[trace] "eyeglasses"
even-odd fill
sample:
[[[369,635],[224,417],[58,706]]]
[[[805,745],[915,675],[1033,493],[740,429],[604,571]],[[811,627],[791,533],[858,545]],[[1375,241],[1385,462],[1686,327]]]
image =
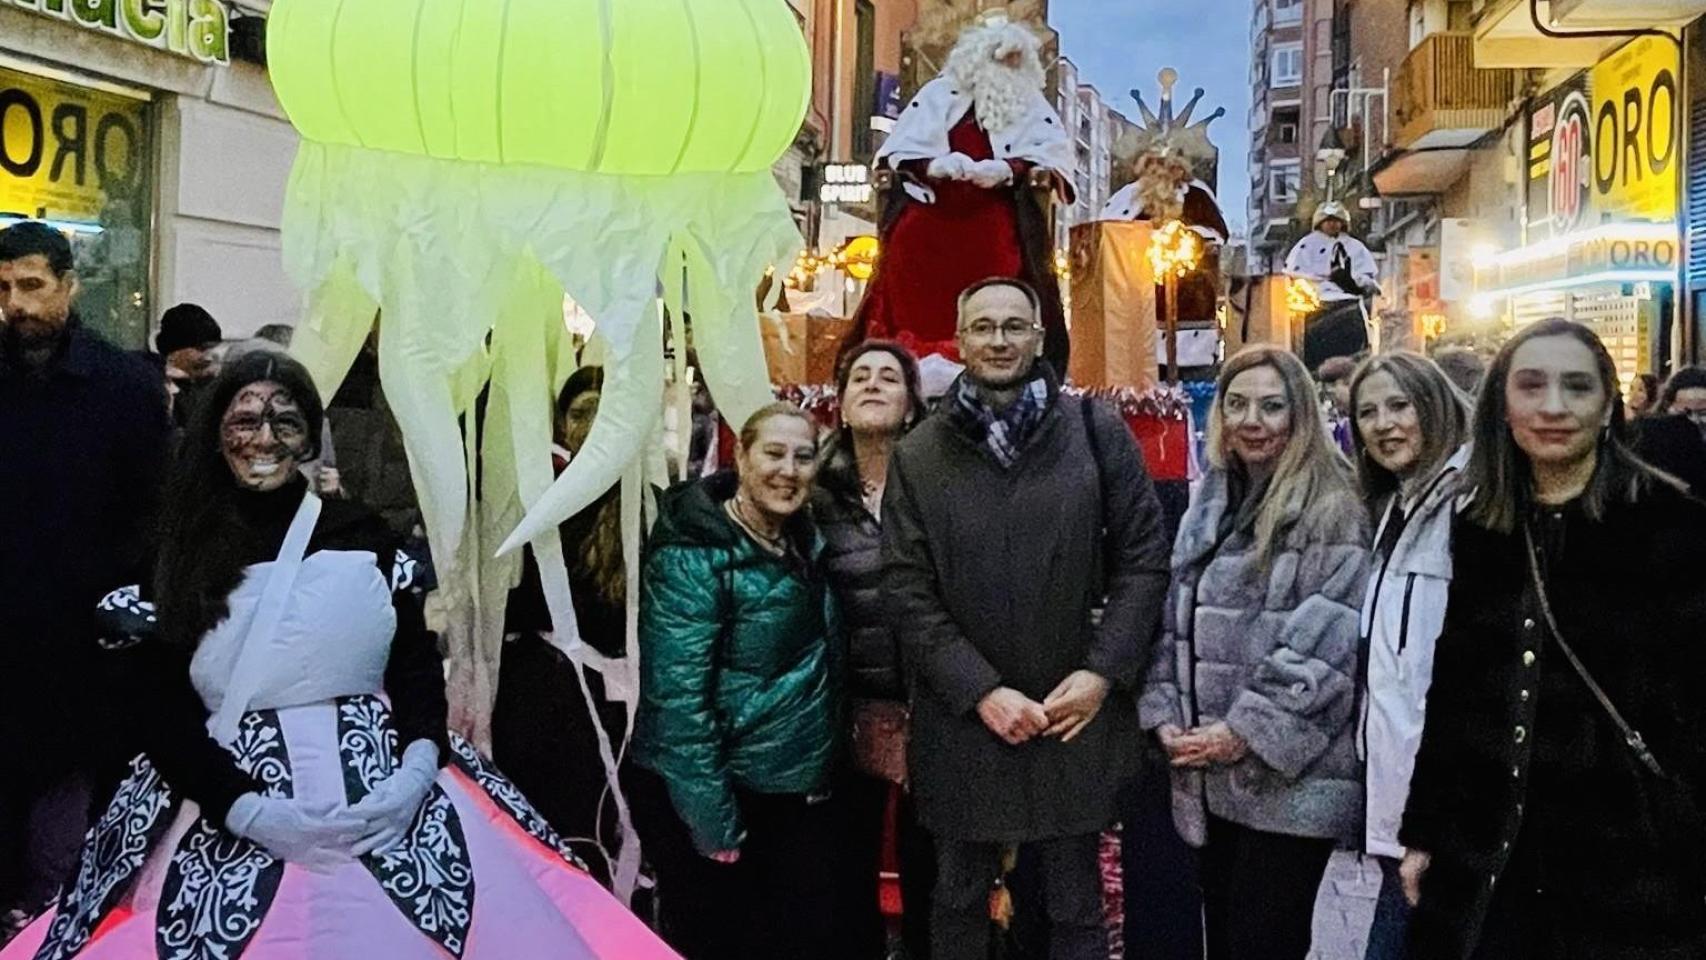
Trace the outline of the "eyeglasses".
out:
[[[961,328],[964,335],[971,339],[982,341],[993,341],[999,332],[1007,341],[1017,341],[1041,331],[1042,327],[1034,322],[1014,319],[998,322],[987,319],[972,321]]]
[[[254,441],[259,435],[263,427],[269,427],[276,442],[287,447],[295,447],[307,440],[308,426],[306,418],[297,413],[283,412],[262,415],[244,414],[228,418],[222,426],[226,439],[237,444],[246,444]]]

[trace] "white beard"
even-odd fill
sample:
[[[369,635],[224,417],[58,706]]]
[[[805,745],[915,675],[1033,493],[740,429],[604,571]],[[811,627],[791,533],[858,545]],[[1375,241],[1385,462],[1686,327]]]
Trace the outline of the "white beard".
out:
[[[950,55],[944,73],[968,89],[974,100],[977,119],[987,132],[1009,129],[1024,120],[1034,99],[1046,82],[1034,34],[1016,24],[973,28],[963,36]],[[1001,63],[999,59],[1015,49],[1022,51],[1021,65],[1016,68]]]

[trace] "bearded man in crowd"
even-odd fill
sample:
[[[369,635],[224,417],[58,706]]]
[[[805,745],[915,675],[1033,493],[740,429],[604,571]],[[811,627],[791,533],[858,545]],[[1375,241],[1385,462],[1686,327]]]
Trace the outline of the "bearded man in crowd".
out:
[[[962,35],[941,73],[914,96],[875,159],[878,167],[894,171],[896,184],[885,203],[877,274],[861,306],[852,344],[872,337],[898,340],[922,357],[938,355],[957,361],[957,298],[967,286],[990,277],[1019,278],[1038,291],[1042,301],[1046,356],[1056,370],[1066,370],[1067,332],[1053,265],[1052,229],[1032,186],[1033,171],[1048,171],[1054,192],[1069,203],[1074,195],[1068,174],[1076,165],[1071,139],[1043,92],[1045,77],[1037,36],[997,12],[986,16]]]

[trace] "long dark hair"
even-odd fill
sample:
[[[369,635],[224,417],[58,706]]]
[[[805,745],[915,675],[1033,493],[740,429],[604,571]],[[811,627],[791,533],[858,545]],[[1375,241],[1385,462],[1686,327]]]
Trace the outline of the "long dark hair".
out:
[[[603,601],[609,606],[620,607],[625,603],[627,592],[627,572],[622,545],[620,495],[596,502],[588,508],[597,512],[590,527],[579,543],[564,545],[573,552],[571,568],[576,577],[592,584]],[[604,367],[594,365],[579,368],[568,378],[557,399],[555,432],[558,442],[567,447],[563,420],[576,399],[589,392],[602,392],[605,379]]]
[[[244,562],[218,533],[219,523],[228,516],[236,482],[222,452],[221,423],[234,397],[245,387],[262,382],[275,382],[287,390],[306,419],[311,450],[305,460],[317,455],[324,414],[321,398],[306,368],[280,351],[259,348],[228,363],[209,387],[207,396],[196,408],[180,444],[162,503],[159,553],[155,576],[155,593],[162,633],[169,644],[190,648],[230,613],[226,599],[241,580]]]
[[[1516,351],[1528,341],[1548,337],[1566,336],[1586,346],[1594,357],[1601,386],[1606,395],[1610,416],[1607,428],[1599,434],[1596,470],[1581,498],[1586,515],[1600,521],[1611,504],[1633,503],[1652,482],[1663,477],[1636,457],[1628,447],[1628,428],[1615,363],[1602,342],[1588,327],[1562,318],[1549,318],[1525,327],[1502,346],[1487,372],[1474,415],[1472,434],[1473,448],[1465,484],[1474,491],[1466,516],[1479,526],[1500,533],[1511,533],[1530,508],[1534,499],[1532,470],[1527,455],[1517,446],[1507,421],[1507,384]]]
[[[1416,475],[1424,479],[1433,477],[1468,438],[1470,413],[1468,401],[1435,362],[1419,354],[1406,351],[1396,351],[1369,357],[1358,365],[1350,380],[1351,410],[1343,411],[1350,418],[1355,467],[1365,500],[1374,509],[1388,496],[1398,492],[1401,485],[1398,477],[1378,464],[1369,453],[1357,420],[1358,394],[1368,378],[1378,373],[1388,373],[1414,406],[1422,433],[1422,446],[1416,466]]]
[[[918,360],[905,346],[895,341],[869,339],[842,353],[837,372],[837,396],[845,400],[853,367],[858,360],[871,353],[883,353],[895,358],[901,369],[910,407],[910,414],[900,427],[900,435],[904,435],[923,418],[928,410],[924,398]],[[819,480],[821,486],[836,496],[856,501],[863,495],[854,456],[854,441],[851,429],[844,420],[824,450],[821,459],[823,465]]]

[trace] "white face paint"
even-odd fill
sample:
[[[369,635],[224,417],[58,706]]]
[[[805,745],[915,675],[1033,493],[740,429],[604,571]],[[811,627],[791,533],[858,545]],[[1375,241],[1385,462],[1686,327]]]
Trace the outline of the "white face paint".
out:
[[[241,388],[228,406],[221,422],[221,442],[224,457],[239,487],[259,492],[273,491],[284,486],[310,451],[309,425],[300,407],[286,387],[271,381],[261,381]]]

